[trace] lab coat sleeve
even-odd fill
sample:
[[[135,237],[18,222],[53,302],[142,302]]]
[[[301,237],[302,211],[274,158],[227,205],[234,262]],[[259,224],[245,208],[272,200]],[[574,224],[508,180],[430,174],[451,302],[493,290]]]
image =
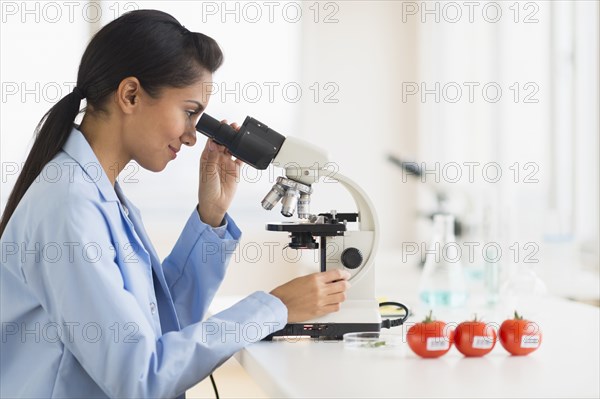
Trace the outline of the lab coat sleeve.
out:
[[[217,227],[213,227],[212,229],[218,237],[222,239],[226,237],[225,236],[227,232],[228,224],[226,220],[224,218],[224,222],[223,225]]]
[[[163,269],[173,300],[180,324],[182,328],[188,325],[202,320],[216,292],[224,278],[227,267],[231,256],[236,250],[241,233],[232,218],[227,213],[225,217],[226,229],[223,239],[219,237],[214,228],[202,222],[196,210],[194,209],[172,251],[163,262]]]
[[[228,309],[201,323],[190,324],[184,329],[157,336],[148,316],[148,312],[128,290],[115,257],[123,255],[114,250],[107,221],[94,200],[81,200],[81,195],[69,195],[64,203],[48,205],[47,220],[42,220],[27,239],[28,260],[36,254],[36,262],[21,262],[23,279],[49,316],[49,322],[68,327],[60,339],[60,349],[70,351],[90,376],[110,398],[164,398],[178,396],[207,376],[226,359],[245,346],[284,326],[287,315],[285,306],[266,293],[257,292]],[[69,248],[58,258],[55,251],[59,242],[61,248]],[[120,266],[138,268],[140,264],[134,262]]]

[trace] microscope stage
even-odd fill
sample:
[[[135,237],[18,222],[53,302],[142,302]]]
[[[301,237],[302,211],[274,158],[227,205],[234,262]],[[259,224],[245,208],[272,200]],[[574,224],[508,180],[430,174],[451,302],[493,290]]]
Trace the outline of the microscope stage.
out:
[[[275,231],[295,233],[309,233],[313,235],[333,236],[342,235],[345,230],[346,232],[346,226],[342,223],[328,224],[330,223],[304,223],[285,222],[281,223],[271,223],[266,226],[267,230],[271,231]]]

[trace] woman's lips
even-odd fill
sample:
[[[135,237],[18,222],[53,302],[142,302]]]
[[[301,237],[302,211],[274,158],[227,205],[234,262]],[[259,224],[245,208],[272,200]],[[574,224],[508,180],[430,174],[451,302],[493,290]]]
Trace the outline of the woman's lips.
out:
[[[178,150],[169,145],[170,146],[168,146],[172,153],[172,156],[174,160],[177,156],[177,154]]]

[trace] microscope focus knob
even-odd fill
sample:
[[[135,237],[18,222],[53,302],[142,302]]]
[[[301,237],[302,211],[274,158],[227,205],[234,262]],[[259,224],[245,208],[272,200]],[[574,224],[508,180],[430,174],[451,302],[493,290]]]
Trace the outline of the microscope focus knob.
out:
[[[344,250],[341,255],[341,261],[343,265],[347,268],[352,269],[356,269],[362,264],[363,260],[363,256],[360,250],[353,247],[351,247]]]

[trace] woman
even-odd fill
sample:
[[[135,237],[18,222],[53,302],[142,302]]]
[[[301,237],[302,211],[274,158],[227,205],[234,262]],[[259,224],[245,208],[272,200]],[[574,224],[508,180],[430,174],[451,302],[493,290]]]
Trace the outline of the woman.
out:
[[[208,96],[205,91],[214,71],[222,64],[222,54],[214,39],[187,30],[171,16],[160,11],[144,10],[127,13],[96,33],[82,57],[75,90],[57,103],[40,122],[37,137],[5,209],[0,226],[2,257],[0,290],[2,331],[0,380],[2,397],[109,397],[128,398],[181,396],[239,349],[283,327],[286,322],[301,321],[336,311],[344,298],[348,275],[344,272],[318,273],[293,280],[268,293],[256,292],[230,308],[202,322],[205,312],[224,276],[229,257],[241,234],[227,211],[234,195],[240,164],[221,146],[208,140],[201,156],[198,201],[170,255],[161,264],[144,230],[139,212],[122,193],[116,177],[131,159],[150,171],[161,171],[182,147],[196,144],[195,124],[207,105]],[[80,127],[73,124],[83,98],[88,102]],[[38,179],[51,172],[56,179]]]

